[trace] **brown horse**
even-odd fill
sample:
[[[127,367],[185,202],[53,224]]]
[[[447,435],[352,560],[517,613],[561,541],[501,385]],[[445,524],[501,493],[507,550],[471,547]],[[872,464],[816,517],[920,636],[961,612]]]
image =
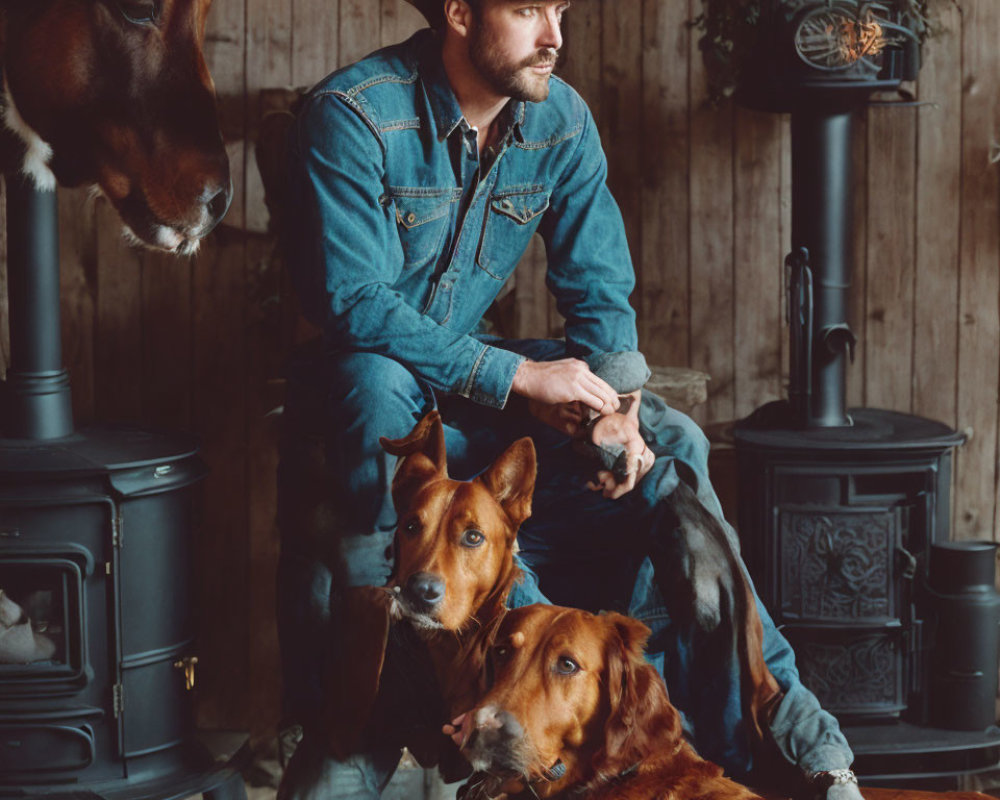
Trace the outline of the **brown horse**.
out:
[[[41,188],[94,184],[110,201],[123,220],[127,238],[153,248],[183,254],[196,252],[199,241],[225,216],[232,194],[228,163],[218,123],[213,84],[202,53],[206,15],[212,0],[0,0],[5,26],[3,49],[4,117],[9,133],[4,149],[14,153],[13,162]]]

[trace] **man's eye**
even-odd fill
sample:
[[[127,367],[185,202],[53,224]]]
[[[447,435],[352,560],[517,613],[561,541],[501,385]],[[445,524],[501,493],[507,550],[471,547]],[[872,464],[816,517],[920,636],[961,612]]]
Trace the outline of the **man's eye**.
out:
[[[485,540],[485,536],[481,531],[474,529],[470,529],[465,531],[461,539],[461,544],[466,547],[473,548],[479,547]]]
[[[126,19],[133,23],[142,25],[158,23],[162,8],[162,0],[117,0],[118,8]]]
[[[556,672],[561,675],[571,675],[579,672],[580,668],[578,664],[571,658],[567,656],[560,656],[557,661],[555,667]]]
[[[537,7],[531,6],[533,7],[526,7],[518,9],[517,13],[522,16],[528,18],[533,17],[537,10]]]

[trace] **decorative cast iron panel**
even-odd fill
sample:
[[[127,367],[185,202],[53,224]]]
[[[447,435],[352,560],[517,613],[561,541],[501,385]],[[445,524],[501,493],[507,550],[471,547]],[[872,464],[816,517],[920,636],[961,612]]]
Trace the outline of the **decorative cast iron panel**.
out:
[[[814,692],[824,707],[833,712],[858,713],[881,713],[900,710],[904,707],[902,685],[902,675],[898,644],[891,635],[882,634],[860,637],[855,636],[839,641],[807,640],[787,630],[796,650],[798,666],[803,683]]]
[[[860,620],[886,620],[896,617],[893,599],[893,560],[900,534],[897,513],[886,508],[832,511],[784,508],[780,513],[780,572],[781,612],[784,619],[854,623]]]

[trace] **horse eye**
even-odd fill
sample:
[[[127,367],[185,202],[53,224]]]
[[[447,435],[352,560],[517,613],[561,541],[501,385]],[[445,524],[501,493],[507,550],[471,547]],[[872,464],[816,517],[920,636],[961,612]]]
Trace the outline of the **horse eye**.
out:
[[[556,663],[556,672],[561,675],[571,675],[579,672],[580,666],[571,658],[567,656],[560,656]]]
[[[161,10],[162,0],[117,0],[117,4],[124,17],[129,21],[136,24],[154,24],[159,21]]]
[[[473,548],[479,547],[485,540],[485,536],[482,532],[475,529],[470,529],[465,531],[461,539],[461,544],[466,547]]]

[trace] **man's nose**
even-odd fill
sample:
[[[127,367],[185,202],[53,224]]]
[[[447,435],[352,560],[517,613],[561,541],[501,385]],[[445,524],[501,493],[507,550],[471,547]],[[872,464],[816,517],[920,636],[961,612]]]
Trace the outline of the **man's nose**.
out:
[[[560,16],[556,7],[546,9],[544,29],[541,33],[538,44],[540,48],[549,48],[555,50],[561,49],[563,42],[563,38],[561,28]]]

